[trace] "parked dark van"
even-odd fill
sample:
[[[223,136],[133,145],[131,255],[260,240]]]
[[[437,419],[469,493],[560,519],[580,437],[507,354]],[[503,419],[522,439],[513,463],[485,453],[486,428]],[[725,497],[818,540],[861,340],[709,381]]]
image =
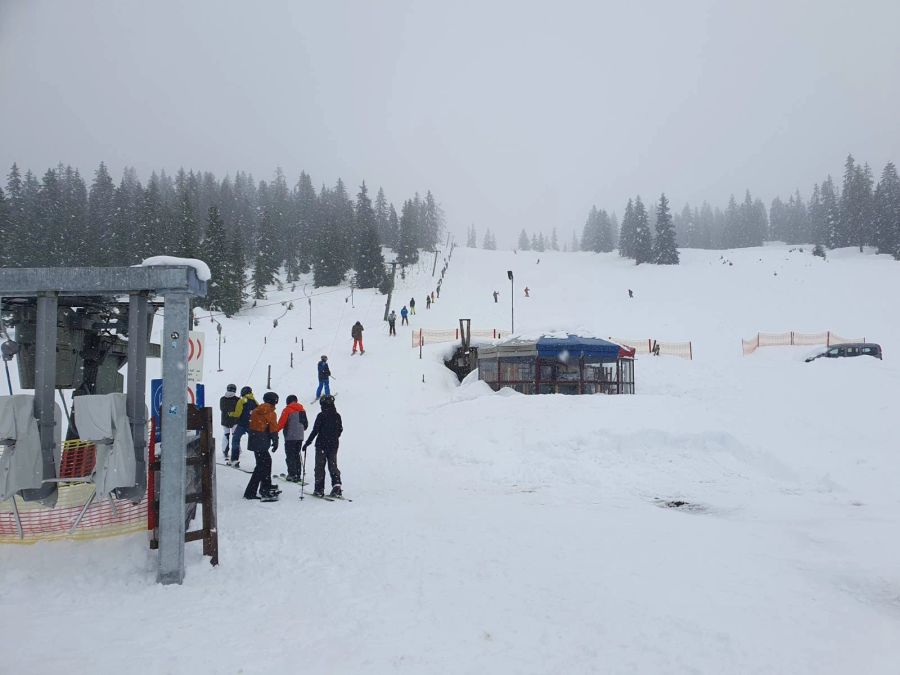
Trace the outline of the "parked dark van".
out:
[[[807,358],[806,363],[822,357],[829,358],[852,357],[866,355],[882,359],[882,350],[879,344],[873,343],[848,343],[829,346],[824,352]]]

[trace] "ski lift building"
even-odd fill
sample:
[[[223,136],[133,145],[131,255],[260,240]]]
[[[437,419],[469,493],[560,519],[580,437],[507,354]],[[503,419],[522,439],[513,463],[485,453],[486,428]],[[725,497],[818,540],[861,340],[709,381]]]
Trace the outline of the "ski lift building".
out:
[[[479,379],[485,381],[495,392],[506,386],[524,394],[634,394],[634,350],[602,339],[569,335],[565,338],[553,337],[542,337],[536,340],[512,339],[496,345],[480,347],[478,353]]]

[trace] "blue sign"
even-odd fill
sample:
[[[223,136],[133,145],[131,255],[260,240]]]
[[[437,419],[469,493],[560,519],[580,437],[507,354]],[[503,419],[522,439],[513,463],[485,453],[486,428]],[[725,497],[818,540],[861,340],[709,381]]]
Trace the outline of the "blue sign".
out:
[[[151,414],[154,424],[156,439],[154,440],[158,443],[161,442],[160,429],[160,413],[162,405],[162,379],[151,379]]]
[[[155,423],[156,443],[161,442],[160,427],[161,429],[160,418],[163,398],[162,379],[151,379],[151,415]],[[193,391],[188,390],[188,403],[193,403],[199,408],[205,407],[205,384],[196,384]],[[174,414],[171,410],[169,414]]]

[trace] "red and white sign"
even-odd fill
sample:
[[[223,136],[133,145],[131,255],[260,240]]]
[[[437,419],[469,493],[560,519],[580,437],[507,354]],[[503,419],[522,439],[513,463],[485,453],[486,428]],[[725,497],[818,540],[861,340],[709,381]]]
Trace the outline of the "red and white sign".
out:
[[[187,378],[189,384],[195,384],[203,381],[203,360],[205,348],[205,333],[201,331],[190,331],[188,344]]]

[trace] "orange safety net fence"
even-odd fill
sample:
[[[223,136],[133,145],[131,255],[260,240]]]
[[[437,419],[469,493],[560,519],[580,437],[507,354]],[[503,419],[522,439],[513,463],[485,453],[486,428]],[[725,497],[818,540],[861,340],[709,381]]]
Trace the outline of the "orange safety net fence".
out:
[[[831,331],[812,334],[806,334],[792,331],[783,333],[759,333],[753,338],[742,340],[742,349],[744,356],[754,353],[758,348],[766,346],[803,346],[826,345],[859,342],[865,342],[866,338],[845,338]]]
[[[644,339],[625,339],[613,337],[609,337],[609,341],[634,349],[637,353],[650,354],[662,356],[674,356],[687,359],[692,361],[692,342],[674,342],[660,341],[652,338]]]
[[[417,348],[424,345],[455,341],[460,340],[460,328],[453,329],[421,329],[412,332],[412,347]],[[501,339],[509,336],[509,332],[496,329],[471,329],[471,338],[492,340]]]
[[[59,469],[58,498],[55,506],[49,507],[37,502],[26,502],[18,496],[0,503],[0,543],[33,543],[39,541],[62,539],[92,539],[132,533],[147,530],[148,504],[146,494],[139,503],[97,496],[90,504],[79,522],[78,517],[94,493],[94,485],[89,480],[95,466],[96,449],[93,443],[77,440],[63,442]],[[15,515],[17,509],[22,530],[20,535]]]

